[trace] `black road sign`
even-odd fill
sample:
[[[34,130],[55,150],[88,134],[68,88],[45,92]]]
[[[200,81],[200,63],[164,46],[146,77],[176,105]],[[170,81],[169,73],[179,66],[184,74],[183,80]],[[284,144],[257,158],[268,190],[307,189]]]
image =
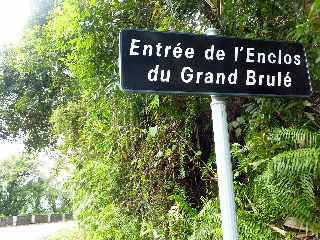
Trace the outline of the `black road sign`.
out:
[[[298,96],[305,97],[311,95],[311,88],[305,51],[302,45],[294,42],[241,39],[218,36],[200,35],[185,33],[165,33],[136,30],[125,30],[120,33],[120,63],[121,85],[123,90],[131,92],[151,93],[205,95],[247,95]]]

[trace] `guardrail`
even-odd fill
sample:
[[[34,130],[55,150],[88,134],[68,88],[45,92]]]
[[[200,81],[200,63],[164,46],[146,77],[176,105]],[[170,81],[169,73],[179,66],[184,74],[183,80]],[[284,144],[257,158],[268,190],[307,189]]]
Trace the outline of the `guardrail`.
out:
[[[10,216],[0,217],[0,227],[24,225],[42,223],[48,223],[64,221],[72,220],[74,216],[70,213],[65,213],[67,214],[58,214],[38,215],[30,215],[32,214],[27,215],[15,216]]]

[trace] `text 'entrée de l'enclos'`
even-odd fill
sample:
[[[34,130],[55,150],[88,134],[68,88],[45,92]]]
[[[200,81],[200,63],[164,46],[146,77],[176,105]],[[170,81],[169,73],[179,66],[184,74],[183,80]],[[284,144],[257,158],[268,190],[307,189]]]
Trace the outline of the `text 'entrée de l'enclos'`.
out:
[[[195,48],[184,47],[180,42],[173,46],[169,45],[164,45],[160,42],[154,45],[148,44],[142,44],[140,39],[131,39],[129,56],[141,56],[165,58],[171,58],[185,60],[193,59],[195,56]],[[291,65],[301,66],[301,55],[292,55],[281,50],[277,50],[277,52],[270,52],[266,53],[262,52],[258,52],[255,48],[238,46],[233,48],[233,54],[232,58],[235,63],[245,58],[245,63]],[[218,84],[229,84],[234,85],[238,83],[238,69],[236,68],[232,71],[228,73],[222,72],[217,72],[215,73],[210,71],[206,72],[197,71],[189,66],[183,66],[180,72],[181,81],[187,84],[193,83]],[[275,75],[260,74],[251,69],[246,69],[246,74],[245,85],[250,86],[262,85],[271,87],[276,86],[283,86],[288,88],[292,86],[292,80],[290,76],[290,72],[279,72]],[[158,82],[169,83],[172,74],[170,69],[163,69],[160,65],[156,65],[147,72],[147,79],[152,82]],[[217,49],[213,43],[212,45],[203,52],[204,59],[208,61],[223,62],[226,58],[226,52],[222,49]]]

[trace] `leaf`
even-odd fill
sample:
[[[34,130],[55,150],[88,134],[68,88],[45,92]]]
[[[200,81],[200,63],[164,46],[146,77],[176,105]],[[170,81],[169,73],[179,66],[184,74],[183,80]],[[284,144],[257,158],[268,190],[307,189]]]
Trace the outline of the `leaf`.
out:
[[[158,127],[156,126],[154,127],[150,127],[149,130],[148,135],[152,137],[155,137],[157,135],[158,131]]]
[[[163,156],[164,155],[162,151],[160,150],[159,150],[155,157],[159,158]]]
[[[150,110],[154,110],[159,108],[160,104],[160,102],[159,95],[155,95],[152,99],[152,100],[149,105]]]
[[[235,132],[236,137],[238,138],[241,134],[242,131],[241,128],[237,128]]]
[[[306,100],[304,102],[303,100],[303,105],[307,107],[311,107],[312,105],[312,103],[310,101]],[[320,62],[320,57],[319,60]]]
[[[306,117],[312,121],[316,120],[315,119],[314,115],[312,113],[306,112],[305,111],[305,115],[308,116]]]
[[[173,144],[171,149],[172,151],[176,150],[177,146],[177,145],[174,144],[174,146]]]
[[[165,157],[167,157],[171,156],[172,152],[173,151],[169,148],[167,149],[166,149],[165,153]]]
[[[265,162],[266,162],[266,159],[264,159],[262,160],[256,161],[249,164],[250,165],[252,166],[255,171],[259,166]]]
[[[201,156],[202,152],[201,150],[200,150],[196,152],[195,155],[196,156]]]
[[[233,121],[232,123],[231,121],[231,125],[233,128],[237,128],[239,126],[239,122],[237,121]]]

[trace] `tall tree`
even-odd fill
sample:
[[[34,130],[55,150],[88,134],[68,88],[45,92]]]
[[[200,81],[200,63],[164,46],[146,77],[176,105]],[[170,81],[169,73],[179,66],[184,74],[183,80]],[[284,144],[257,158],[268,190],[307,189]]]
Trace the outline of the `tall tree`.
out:
[[[13,216],[29,213],[41,213],[48,212],[50,213],[64,211],[69,211],[68,200],[64,193],[62,186],[58,185],[53,177],[47,176],[44,173],[44,162],[39,160],[37,156],[33,154],[20,154],[22,155],[13,156],[0,160],[0,215]]]

